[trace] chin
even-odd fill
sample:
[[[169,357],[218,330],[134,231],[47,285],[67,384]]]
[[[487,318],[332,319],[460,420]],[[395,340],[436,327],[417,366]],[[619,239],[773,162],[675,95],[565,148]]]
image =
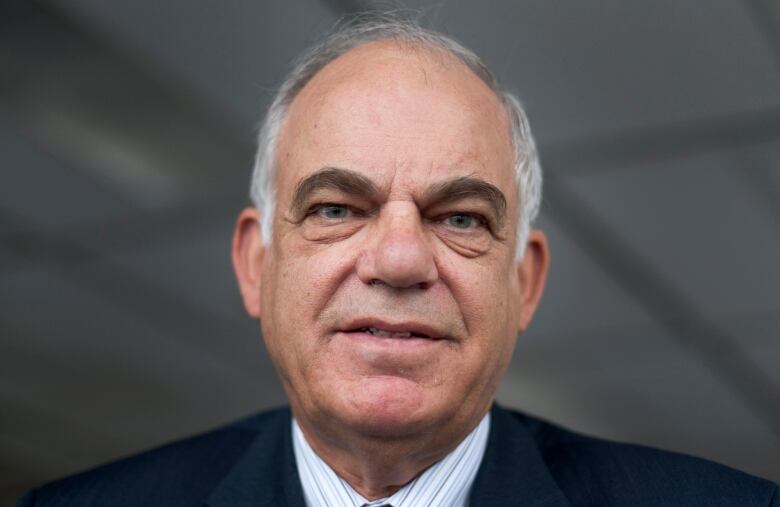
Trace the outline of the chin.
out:
[[[440,421],[447,417],[440,414],[437,406],[441,399],[436,392],[403,378],[393,377],[380,377],[363,380],[358,387],[339,400],[341,406],[342,420],[354,428],[364,433],[380,437],[399,437],[413,434],[438,426]]]

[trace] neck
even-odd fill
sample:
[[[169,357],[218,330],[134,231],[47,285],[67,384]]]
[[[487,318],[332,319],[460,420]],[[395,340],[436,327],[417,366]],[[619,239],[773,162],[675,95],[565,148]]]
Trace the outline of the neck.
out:
[[[304,419],[295,418],[308,443],[319,457],[365,499],[373,500],[390,496],[421,474],[428,468],[454,450],[460,443],[479,423],[485,414],[481,414],[472,424],[461,427],[460,431],[437,429],[425,434],[403,437],[380,437],[341,432],[324,432]]]

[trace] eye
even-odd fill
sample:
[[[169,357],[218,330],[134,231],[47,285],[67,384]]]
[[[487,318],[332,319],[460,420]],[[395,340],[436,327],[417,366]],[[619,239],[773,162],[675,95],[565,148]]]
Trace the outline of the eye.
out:
[[[315,208],[313,212],[323,218],[333,220],[343,219],[349,217],[352,211],[347,206],[336,204],[324,204]]]
[[[444,220],[444,223],[454,228],[466,230],[475,228],[483,225],[485,222],[475,215],[467,214],[455,214],[447,216]]]

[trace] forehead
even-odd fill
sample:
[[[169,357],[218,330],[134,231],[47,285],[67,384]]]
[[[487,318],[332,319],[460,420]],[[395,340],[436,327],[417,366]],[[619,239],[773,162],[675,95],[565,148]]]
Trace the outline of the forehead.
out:
[[[277,156],[277,188],[281,199],[297,181],[324,166],[341,167],[365,173],[381,185],[388,180],[410,185],[457,175],[476,175],[502,188],[514,185],[513,157],[509,125],[505,109],[493,91],[461,62],[448,53],[405,43],[381,41],[366,44],[350,51],[324,67],[301,91],[292,103],[279,137]]]

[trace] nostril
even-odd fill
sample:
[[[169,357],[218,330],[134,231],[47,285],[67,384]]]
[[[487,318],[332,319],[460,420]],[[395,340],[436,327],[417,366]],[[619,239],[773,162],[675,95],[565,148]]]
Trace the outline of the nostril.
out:
[[[420,282],[408,287],[409,288],[415,288],[419,289],[424,290],[429,288],[431,284],[427,282]],[[375,278],[369,281],[367,285],[376,286],[388,285],[387,283],[379,279]]]

